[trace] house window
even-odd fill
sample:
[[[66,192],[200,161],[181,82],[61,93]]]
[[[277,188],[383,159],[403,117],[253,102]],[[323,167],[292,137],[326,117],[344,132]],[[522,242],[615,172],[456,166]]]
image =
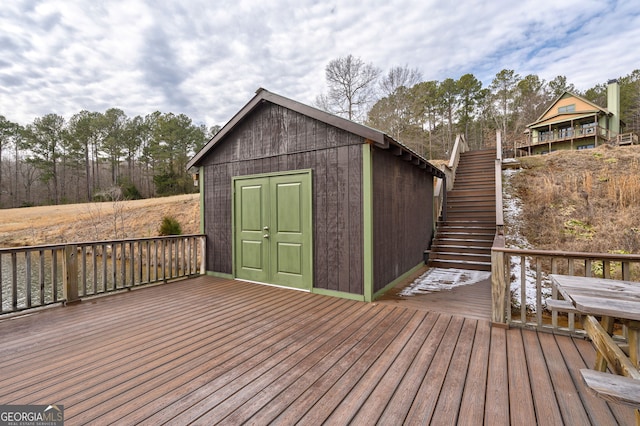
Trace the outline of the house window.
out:
[[[582,145],[577,147],[578,150],[580,150],[594,148],[595,146],[594,144],[591,144],[587,145]]]
[[[564,106],[558,108],[558,113],[566,113],[575,112],[576,108],[575,104],[572,104]]]

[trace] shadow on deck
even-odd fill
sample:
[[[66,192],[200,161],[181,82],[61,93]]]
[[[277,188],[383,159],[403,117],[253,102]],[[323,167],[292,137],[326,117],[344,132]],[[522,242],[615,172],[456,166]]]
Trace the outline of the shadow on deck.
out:
[[[64,404],[66,424],[139,424],[186,423],[319,424],[326,421],[330,424],[399,424],[403,423],[464,424],[633,424],[634,414],[631,408],[609,405],[587,393],[580,380],[579,369],[593,364],[596,354],[588,341],[517,329],[491,328],[489,321],[455,315],[378,303],[365,303],[211,277],[198,278],[101,298],[0,321],[0,401],[4,404]]]

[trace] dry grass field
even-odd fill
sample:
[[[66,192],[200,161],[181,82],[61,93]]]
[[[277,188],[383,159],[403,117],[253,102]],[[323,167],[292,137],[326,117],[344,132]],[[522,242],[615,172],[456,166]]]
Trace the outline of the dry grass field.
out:
[[[158,235],[158,229],[164,216],[174,217],[181,225],[183,234],[199,233],[199,194],[189,194],[176,196],[141,200],[46,206],[0,210],[0,247],[6,247],[102,240],[121,238],[149,237]]]
[[[516,194],[522,201],[522,231],[532,246],[539,249],[607,253],[640,253],[640,146],[614,147],[604,145],[597,148],[578,151],[558,151],[547,155],[522,158],[522,171],[513,176],[511,181]]]

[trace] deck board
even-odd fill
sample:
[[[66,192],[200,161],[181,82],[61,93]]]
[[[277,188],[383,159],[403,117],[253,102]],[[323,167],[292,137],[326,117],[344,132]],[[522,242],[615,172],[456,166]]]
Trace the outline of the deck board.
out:
[[[633,424],[633,408],[607,403],[589,394],[579,378],[579,369],[592,364],[596,355],[589,342],[527,330],[491,328],[489,320],[412,307],[399,303],[366,303],[211,277],[198,278],[123,293],[0,320],[0,401],[9,404],[64,404],[66,424],[257,424],[375,424],[429,423],[434,424],[475,424],[503,422],[534,424]]]

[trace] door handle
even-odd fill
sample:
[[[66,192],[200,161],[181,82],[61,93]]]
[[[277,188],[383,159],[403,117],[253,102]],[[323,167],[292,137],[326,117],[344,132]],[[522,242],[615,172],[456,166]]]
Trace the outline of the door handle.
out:
[[[265,238],[269,238],[270,237],[269,234],[264,234],[263,237]]]
[[[269,226],[264,226],[263,229],[264,231],[268,231],[269,230]]]

